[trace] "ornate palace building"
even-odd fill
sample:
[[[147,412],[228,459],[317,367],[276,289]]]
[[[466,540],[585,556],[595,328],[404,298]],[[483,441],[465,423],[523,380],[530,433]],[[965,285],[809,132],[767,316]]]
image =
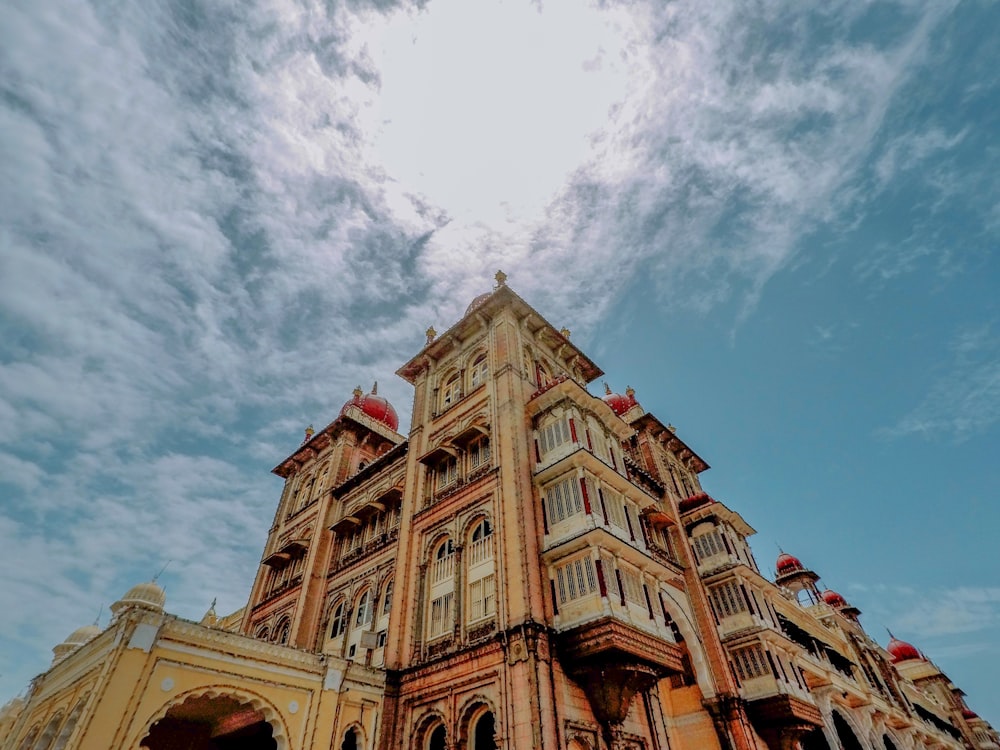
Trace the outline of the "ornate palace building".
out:
[[[837,593],[818,588],[818,575],[790,553],[779,555],[773,572],[760,570],[747,541],[755,531],[736,510],[704,493],[699,476],[709,467],[670,425],[643,410],[632,390],[595,396],[587,389],[603,372],[577,346],[509,288],[499,272],[495,289],[474,299],[462,319],[441,335],[430,329],[422,349],[397,371],[415,389],[408,437],[400,434],[395,409],[376,391],[356,390],[330,425],[313,432],[274,470],[285,482],[246,608],[222,619],[211,609],[199,624],[165,613],[163,590],[154,582],[138,585],[117,602],[108,628],[83,627],[54,649],[54,664],[0,714],[0,747],[4,750],[210,749],[285,750],[668,750],[928,750],[1000,750],[996,732],[966,706],[963,693],[917,648],[894,638],[883,648],[859,624],[859,611]]]

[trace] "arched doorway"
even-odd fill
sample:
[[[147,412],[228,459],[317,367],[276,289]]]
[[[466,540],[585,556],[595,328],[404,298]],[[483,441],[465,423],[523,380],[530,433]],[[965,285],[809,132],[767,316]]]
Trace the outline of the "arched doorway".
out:
[[[843,750],[864,750],[863,746],[851,727],[838,711],[833,711],[832,714],[834,726],[836,730],[839,741]]]
[[[487,710],[479,716],[476,721],[473,733],[473,739],[472,750],[497,750],[495,735],[495,721],[493,713]]]
[[[273,737],[272,727],[265,719],[262,713],[251,705],[231,696],[213,696],[202,695],[191,697],[167,710],[166,714],[152,725],[148,733],[141,743],[141,747],[150,750],[172,750],[183,747],[187,750],[277,750],[278,745]]]

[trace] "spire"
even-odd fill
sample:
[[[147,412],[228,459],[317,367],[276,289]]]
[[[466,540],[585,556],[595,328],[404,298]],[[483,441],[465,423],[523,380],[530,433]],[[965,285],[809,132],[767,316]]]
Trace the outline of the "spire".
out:
[[[506,285],[507,275],[502,270],[498,270],[495,275],[496,285],[496,289]]]
[[[357,385],[353,391],[353,395],[355,400],[360,400],[364,394],[362,389],[360,385]]]
[[[611,395],[612,393],[611,389],[609,385],[605,380],[603,383],[606,395]]]
[[[374,381],[373,386],[371,392],[372,395],[377,395],[378,391],[378,385],[377,381]]]

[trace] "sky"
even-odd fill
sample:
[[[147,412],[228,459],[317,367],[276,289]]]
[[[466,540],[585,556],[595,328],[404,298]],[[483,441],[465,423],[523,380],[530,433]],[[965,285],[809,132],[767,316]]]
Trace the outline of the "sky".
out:
[[[502,267],[516,291],[597,361],[615,391],[632,385],[642,406],[668,423],[714,468],[701,476],[706,490],[750,521],[759,566],[770,572],[780,545],[861,609],[868,632],[885,645],[887,628],[919,647],[967,691],[970,707],[1000,726],[1000,559],[997,554],[1000,414],[1000,67],[1000,4],[986,0],[706,3],[701,0],[426,1],[314,0],[9,0],[0,13],[0,701],[17,694],[50,663],[50,648],[80,625],[108,621],[108,604],[161,569],[170,612],[198,620],[216,596],[220,613],[245,603],[282,483],[268,472],[300,443],[304,426],[332,421],[355,385],[377,382],[408,426],[411,389],[392,373],[422,346],[426,327],[448,328]]]

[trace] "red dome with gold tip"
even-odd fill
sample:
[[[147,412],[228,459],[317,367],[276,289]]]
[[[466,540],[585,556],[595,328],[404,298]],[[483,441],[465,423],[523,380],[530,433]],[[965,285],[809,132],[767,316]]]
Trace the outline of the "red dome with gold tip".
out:
[[[776,572],[780,575],[785,574],[804,569],[799,559],[789,554],[782,552],[778,557],[776,561]]]
[[[825,603],[831,607],[840,608],[848,606],[847,601],[838,593],[832,590],[827,590],[822,593],[822,597]]]
[[[347,413],[348,409],[353,406],[360,408],[362,412],[374,420],[383,424],[396,431],[399,423],[396,411],[386,399],[377,394],[377,382],[370,393],[364,395],[360,386],[355,389],[353,398],[346,402],[340,412],[341,417]]]
[[[703,492],[687,497],[679,502],[679,511],[683,513],[703,505],[715,503],[715,500],[705,492]]]
[[[963,718],[968,720],[969,719],[974,719],[979,718],[977,713],[972,710],[968,708],[963,708],[962,713]]]
[[[621,416],[637,403],[634,396],[634,391],[629,387],[624,394],[613,393],[607,383],[604,383],[605,394],[601,399],[610,406],[617,416]]]
[[[918,649],[906,642],[891,636],[890,640],[887,646],[887,650],[891,655],[893,663],[908,660],[918,659],[922,660],[923,658]]]

